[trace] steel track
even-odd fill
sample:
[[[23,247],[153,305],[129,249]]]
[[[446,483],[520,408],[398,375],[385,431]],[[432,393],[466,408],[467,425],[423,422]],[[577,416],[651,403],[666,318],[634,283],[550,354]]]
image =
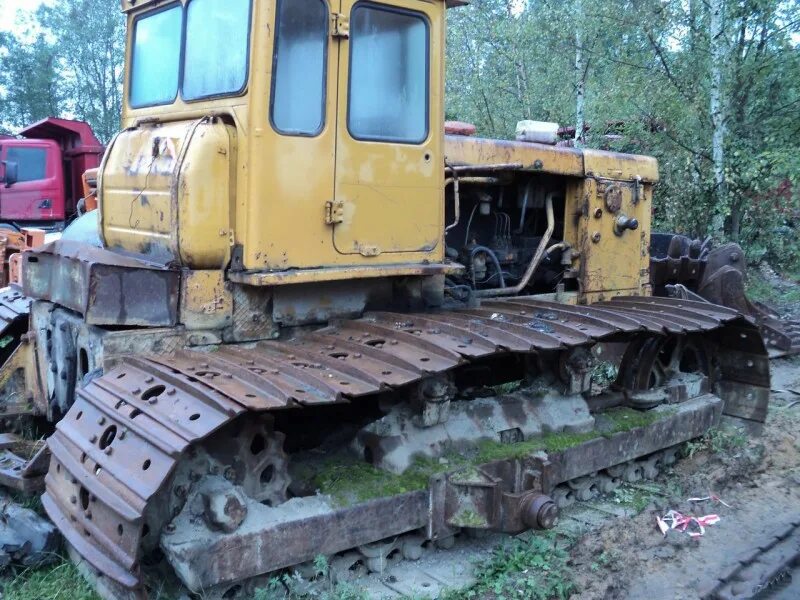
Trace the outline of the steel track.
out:
[[[769,387],[768,359],[756,327],[733,310],[704,303],[660,298],[620,298],[586,307],[574,307],[521,298],[487,303],[479,310],[416,314],[373,313],[357,320],[345,321],[295,339],[260,343],[253,347],[224,346],[212,352],[185,350],[161,356],[131,357],[78,391],[75,403],[48,442],[53,455],[43,498],[45,509],[71,545],[99,574],[128,589],[140,589],[140,545],[160,531],[148,531],[147,511],[189,449],[242,414],[342,403],[392,390],[400,390],[431,375],[447,372],[489,357],[556,351],[607,341],[630,341],[634,336],[705,334],[720,347],[720,390],[729,392],[726,413],[761,421]]]

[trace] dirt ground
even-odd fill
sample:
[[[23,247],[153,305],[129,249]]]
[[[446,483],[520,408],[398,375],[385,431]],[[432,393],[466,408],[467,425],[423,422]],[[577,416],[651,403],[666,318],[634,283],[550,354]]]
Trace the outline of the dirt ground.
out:
[[[692,457],[680,462],[662,483],[668,488],[682,492],[658,497],[639,515],[630,519],[618,519],[583,537],[572,550],[569,564],[577,592],[571,596],[573,600],[606,599],[697,599],[732,561],[782,524],[800,519],[800,369],[800,358],[774,360],[770,414],[762,435],[748,438],[732,433],[711,437]],[[663,537],[656,527],[656,517],[671,509],[697,516],[718,514],[720,523],[707,527],[704,537],[694,538],[674,530]],[[706,497],[715,493],[729,506],[713,501],[688,503],[690,497]]]

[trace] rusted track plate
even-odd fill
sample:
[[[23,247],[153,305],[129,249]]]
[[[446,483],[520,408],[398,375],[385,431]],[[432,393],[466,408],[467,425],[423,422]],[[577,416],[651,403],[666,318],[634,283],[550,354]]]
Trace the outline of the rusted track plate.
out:
[[[757,418],[770,384],[762,365],[763,344],[754,325],[728,309],[673,299],[615,300],[585,307],[550,304],[529,297],[504,301],[493,300],[480,309],[419,314],[375,313],[290,339],[257,343],[253,347],[227,346],[213,352],[186,350],[158,356],[129,358],[81,390],[76,401],[49,442],[54,457],[46,481],[45,508],[85,559],[112,579],[128,587],[138,586],[137,555],[148,508],[186,450],[244,412],[331,404],[405,386],[487,356],[563,349],[627,335],[679,332],[708,333],[733,355],[722,362],[723,377],[737,399],[730,405],[745,418]]]

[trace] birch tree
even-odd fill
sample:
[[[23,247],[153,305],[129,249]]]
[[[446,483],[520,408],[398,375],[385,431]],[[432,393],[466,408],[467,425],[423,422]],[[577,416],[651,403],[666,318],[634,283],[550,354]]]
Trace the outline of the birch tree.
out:
[[[725,155],[726,129],[726,111],[724,99],[724,74],[726,62],[727,46],[725,34],[725,0],[711,0],[710,5],[711,54],[710,75],[710,111],[713,129],[712,138],[712,152],[714,179],[714,197],[716,202],[713,226],[714,233],[720,238],[724,237],[725,211],[728,202],[725,170],[726,166]]]

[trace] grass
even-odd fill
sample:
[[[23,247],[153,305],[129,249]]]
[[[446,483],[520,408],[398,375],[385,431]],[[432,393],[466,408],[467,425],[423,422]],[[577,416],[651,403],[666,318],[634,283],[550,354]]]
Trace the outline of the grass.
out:
[[[12,578],[2,581],[2,600],[101,600],[84,579],[73,564],[62,557],[57,564],[38,569],[26,569],[19,572]]]
[[[462,477],[473,475],[475,466],[494,461],[521,458],[538,452],[557,453],[597,438],[646,426],[671,414],[666,411],[639,411],[627,408],[615,408],[602,413],[603,427],[586,433],[552,433],[513,444],[505,444],[495,441],[483,441],[470,451],[448,452],[442,459],[419,458],[402,474],[398,475],[381,470],[366,463],[349,461],[341,456],[331,456],[311,470],[299,469],[297,476],[308,481],[323,495],[329,495],[337,506],[346,506],[373,499],[426,489],[432,476],[446,472],[464,470]]]
[[[440,597],[444,600],[458,600],[478,598],[489,598],[497,600],[525,599],[538,600],[567,599],[575,589],[567,563],[568,555],[566,551],[555,544],[555,535],[549,532],[513,538],[496,549],[490,558],[478,566],[476,582],[467,588],[447,592]]]

